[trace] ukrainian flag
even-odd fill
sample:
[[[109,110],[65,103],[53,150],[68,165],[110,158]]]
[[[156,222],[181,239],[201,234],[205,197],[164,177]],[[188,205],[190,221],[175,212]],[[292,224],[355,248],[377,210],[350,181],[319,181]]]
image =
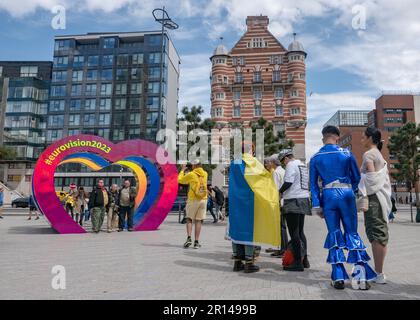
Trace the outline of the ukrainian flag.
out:
[[[276,247],[280,247],[280,218],[279,195],[272,176],[257,159],[248,154],[244,154],[241,160],[233,161],[230,166],[229,175],[229,235],[234,243],[249,245],[261,245],[266,244]]]

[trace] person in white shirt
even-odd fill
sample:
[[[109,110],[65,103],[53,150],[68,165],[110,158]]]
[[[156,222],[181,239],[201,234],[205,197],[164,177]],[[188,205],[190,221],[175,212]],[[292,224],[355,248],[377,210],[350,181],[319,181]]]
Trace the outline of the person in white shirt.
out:
[[[272,173],[273,179],[279,191],[284,181],[285,171],[282,167],[278,157],[278,155],[274,155],[266,159],[265,163],[266,169]],[[276,249],[267,249],[266,252],[271,252],[271,256],[281,258],[284,254],[287,248],[288,241],[288,237],[285,217],[280,211],[281,233],[281,245],[280,250]],[[280,197],[280,208],[283,202]]]
[[[304,271],[304,268],[309,268],[310,266],[307,255],[307,244],[306,237],[304,233],[304,225],[305,215],[311,215],[308,172],[306,165],[299,160],[295,159],[291,150],[286,150],[279,155],[279,160],[286,167],[285,171],[284,182],[280,189],[284,203],[282,209],[282,213],[285,217],[291,240],[294,256],[294,263],[289,266],[284,266],[284,270],[289,271]]]

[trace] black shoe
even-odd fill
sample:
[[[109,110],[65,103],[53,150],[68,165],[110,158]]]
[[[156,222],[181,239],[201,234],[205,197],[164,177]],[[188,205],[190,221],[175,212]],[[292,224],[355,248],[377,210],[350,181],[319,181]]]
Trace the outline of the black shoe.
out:
[[[340,290],[344,290],[345,288],[345,284],[343,280],[338,280],[340,281],[332,281],[331,284],[335,289]]]
[[[261,269],[256,265],[255,265],[253,260],[251,261],[246,261],[244,268],[244,273],[254,273],[259,271]]]
[[[307,255],[305,255],[303,260],[303,264],[304,268],[308,269],[309,267],[310,269],[310,265]]]
[[[4,219],[4,217],[2,216],[0,216],[0,219]]]
[[[218,222],[218,220],[214,220],[213,222],[214,224]]]
[[[121,229],[118,229],[118,232],[123,232],[125,230]]]
[[[282,267],[284,268],[283,269],[283,270],[288,271],[293,271],[300,272],[304,271],[304,267],[302,263],[298,263],[296,262],[291,265]]]
[[[284,251],[280,250],[278,250],[274,252],[270,255],[271,257],[282,258],[284,255]]]
[[[238,272],[244,270],[244,264],[241,259],[239,259],[235,257],[235,260],[233,270],[234,272]]]
[[[130,228],[129,227],[128,232],[133,232],[135,230],[132,228]]]
[[[201,248],[201,244],[200,246],[199,241],[196,240],[194,243],[194,249],[198,249]]]
[[[184,244],[184,248],[189,248],[192,244],[191,236],[190,238],[189,236]]]

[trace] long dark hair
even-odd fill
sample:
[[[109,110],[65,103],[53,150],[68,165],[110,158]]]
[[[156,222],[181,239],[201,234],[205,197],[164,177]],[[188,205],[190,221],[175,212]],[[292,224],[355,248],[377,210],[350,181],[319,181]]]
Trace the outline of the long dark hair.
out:
[[[376,128],[371,126],[372,127],[368,127],[365,132],[366,137],[371,138],[373,143],[377,146],[378,150],[381,151],[383,147],[383,143],[382,138],[381,131]]]

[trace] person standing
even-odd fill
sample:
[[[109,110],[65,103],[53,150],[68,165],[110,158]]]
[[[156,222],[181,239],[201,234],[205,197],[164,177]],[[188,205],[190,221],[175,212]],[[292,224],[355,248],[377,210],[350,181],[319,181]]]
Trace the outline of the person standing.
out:
[[[361,211],[364,211],[366,234],[372,246],[375,268],[377,276],[373,281],[380,284],[386,284],[386,277],[383,271],[384,262],[387,251],[387,246],[389,239],[389,235],[388,224],[389,220],[388,216],[392,210],[391,192],[391,186],[387,164],[381,153],[383,145],[380,131],[374,127],[368,127],[365,131],[362,137],[361,142],[364,147],[368,149],[363,156],[361,170],[362,176],[359,186],[359,190],[363,197]]]
[[[218,221],[217,214],[215,214],[215,200],[212,194],[212,190],[213,191],[211,184],[207,185],[208,194],[207,205],[207,211],[208,213],[209,211],[213,218],[213,223],[217,223]]]
[[[27,220],[32,220],[32,214],[35,213],[35,220],[39,220],[39,216],[35,203],[34,199],[32,195],[30,195],[29,200],[29,216]]]
[[[207,182],[208,174],[202,167],[201,163],[198,162],[192,165],[192,171],[185,173],[186,167],[185,163],[182,166],[178,177],[178,181],[180,184],[189,185],[189,189],[186,207],[186,216],[187,222],[186,226],[187,232],[187,239],[184,244],[184,248],[188,248],[192,245],[192,241],[191,237],[192,233],[192,224],[195,223],[195,234],[194,249],[199,249],[201,246],[199,241],[202,224],[206,217],[206,210],[208,198]]]
[[[3,214],[2,216],[3,211],[4,201],[4,189],[1,185],[0,188],[0,219],[3,219]]]
[[[268,165],[271,170],[275,184],[280,193],[280,189],[284,182],[285,172],[277,155],[272,157],[268,158]],[[280,250],[275,250],[270,256],[277,257],[282,257],[286,251],[289,240],[288,241],[287,226],[285,217],[284,212],[280,215],[281,231],[281,245]],[[280,205],[281,209],[283,201],[281,197],[279,193]]]
[[[109,205],[109,200],[110,196],[108,192],[104,186],[104,181],[100,178],[96,187],[92,191],[90,195],[89,202],[88,201],[89,210],[91,210],[92,222],[92,231],[95,233],[99,233],[103,224],[105,213]]]
[[[83,187],[79,187],[78,192],[76,199],[75,205],[76,217],[76,222],[77,220],[80,226],[83,226],[83,220],[85,215],[85,211],[87,208],[87,204],[85,196],[85,192]],[[80,219],[78,219],[79,213],[80,215]]]
[[[225,219],[225,217],[223,213],[222,213],[225,197],[223,191],[221,191],[219,187],[215,186],[213,189],[213,190],[215,194],[215,204],[216,216],[222,221],[226,220]]]
[[[107,232],[110,233],[114,231],[118,228],[118,214],[119,192],[118,187],[115,183],[111,186],[110,193],[110,205],[107,214]]]
[[[69,187],[69,191],[66,198],[66,211],[71,214],[72,219],[74,219],[74,214],[76,202],[77,194],[78,194],[77,189],[77,187],[75,183],[71,183]]]
[[[360,175],[356,160],[350,151],[337,145],[340,137],[340,130],[334,126],[327,126],[322,130],[323,142],[324,146],[310,159],[310,188],[312,196],[313,212],[325,220],[328,229],[328,233],[324,248],[329,250],[327,261],[332,266],[331,285],[336,289],[341,290],[345,288],[345,280],[349,279],[344,263],[354,264],[354,269],[352,285],[354,289],[368,290],[371,286],[368,282],[376,277],[376,272],[367,264],[370,259],[366,251],[366,247],[357,231],[358,220],[355,194],[360,180]],[[348,249],[348,254],[347,260],[342,249]],[[344,229],[344,236],[341,227],[341,223]],[[320,187],[322,182],[322,194]]]
[[[119,232],[123,231],[126,225],[129,232],[133,232],[133,216],[134,212],[133,211],[135,204],[135,200],[136,194],[135,190],[131,186],[130,180],[125,180],[123,187],[119,192],[118,200],[119,214]]]
[[[285,170],[284,181],[279,191],[282,195],[284,202],[282,212],[285,218],[291,239],[294,256],[294,263],[288,266],[284,266],[284,270],[289,271],[304,271],[304,268],[309,268],[310,266],[307,254],[307,242],[304,230],[305,215],[311,215],[310,199],[309,192],[309,177],[308,170],[305,164],[295,158],[291,150],[286,150],[279,155],[279,160],[285,164]]]

